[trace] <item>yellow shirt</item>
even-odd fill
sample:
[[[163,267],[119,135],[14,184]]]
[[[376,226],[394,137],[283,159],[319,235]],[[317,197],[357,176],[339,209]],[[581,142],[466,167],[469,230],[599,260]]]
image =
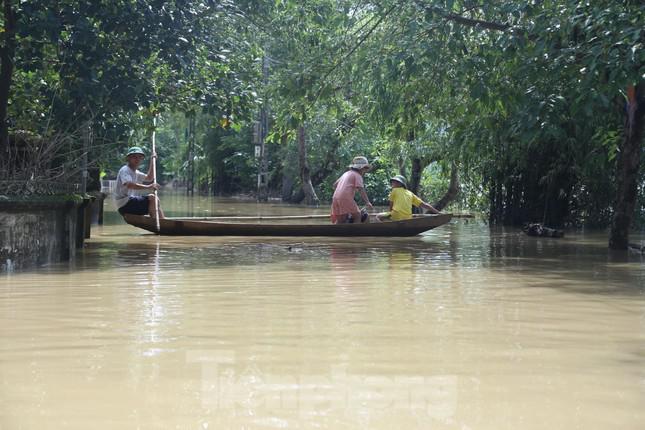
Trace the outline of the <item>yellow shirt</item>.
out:
[[[392,189],[389,199],[392,203],[392,209],[390,213],[392,221],[408,219],[412,219],[412,206],[418,207],[423,201],[410,191],[404,188],[398,187]]]

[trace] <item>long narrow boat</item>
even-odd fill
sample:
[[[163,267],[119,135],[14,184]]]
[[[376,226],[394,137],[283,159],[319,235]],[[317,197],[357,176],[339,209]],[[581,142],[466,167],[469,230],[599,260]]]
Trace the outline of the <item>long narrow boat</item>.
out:
[[[370,236],[393,237],[413,236],[442,225],[451,220],[453,214],[415,215],[411,220],[376,222],[357,224],[330,224],[328,215],[294,216],[237,217],[185,218],[168,218],[160,220],[159,231],[153,217],[125,214],[124,219],[129,224],[162,235],[242,236]]]

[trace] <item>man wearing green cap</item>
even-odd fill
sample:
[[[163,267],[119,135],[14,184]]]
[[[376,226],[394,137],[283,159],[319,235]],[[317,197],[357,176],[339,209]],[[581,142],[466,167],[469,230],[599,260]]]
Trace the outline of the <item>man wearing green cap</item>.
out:
[[[146,195],[141,195],[141,190],[153,191],[159,189],[159,185],[156,183],[143,184],[153,180],[153,162],[149,163],[147,175],[137,170],[143,160],[145,155],[143,151],[140,147],[136,146],[129,149],[126,155],[127,164],[119,170],[116,181],[115,202],[121,216],[125,214],[148,215],[155,218],[158,214],[160,219],[164,218],[163,212],[159,206],[158,199],[155,194],[151,193]],[[152,159],[156,159],[156,154],[152,154]]]

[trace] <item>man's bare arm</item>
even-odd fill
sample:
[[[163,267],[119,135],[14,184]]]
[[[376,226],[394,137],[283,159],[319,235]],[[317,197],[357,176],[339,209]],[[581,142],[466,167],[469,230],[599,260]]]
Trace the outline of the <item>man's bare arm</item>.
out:
[[[373,208],[372,204],[370,202],[364,189],[365,188],[359,188],[359,193],[363,201],[369,208]]]
[[[130,182],[123,184],[129,189],[141,190],[150,189],[154,189],[158,190],[160,186],[156,183],[146,184],[139,184]]]

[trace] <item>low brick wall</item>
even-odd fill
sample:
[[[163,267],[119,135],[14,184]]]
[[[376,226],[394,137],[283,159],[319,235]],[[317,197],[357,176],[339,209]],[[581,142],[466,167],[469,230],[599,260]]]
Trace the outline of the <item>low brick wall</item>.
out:
[[[40,201],[35,198],[28,201],[0,200],[0,272],[20,270],[41,265],[69,260],[75,257],[77,247],[82,245],[83,234],[79,230],[79,212],[79,208],[83,204],[82,200],[62,197],[59,201],[52,197],[48,197]],[[79,245],[79,232],[81,239]]]

